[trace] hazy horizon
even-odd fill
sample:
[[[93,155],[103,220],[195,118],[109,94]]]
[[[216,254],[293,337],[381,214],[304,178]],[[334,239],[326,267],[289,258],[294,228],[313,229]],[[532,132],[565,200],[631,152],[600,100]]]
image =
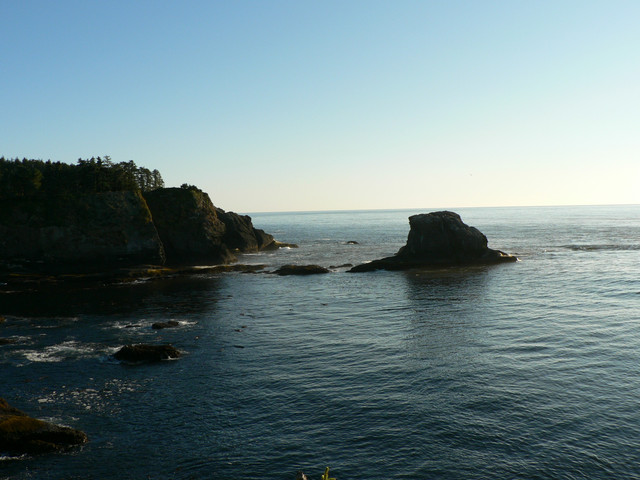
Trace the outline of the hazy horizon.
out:
[[[25,1],[0,3],[5,39],[1,47],[3,117],[0,121],[0,155],[68,162],[108,154],[114,162],[134,160],[137,165],[160,170],[168,187],[191,183],[206,191],[219,208],[241,212],[267,212],[413,209],[406,205],[446,205],[453,207],[640,204],[640,28],[640,3],[631,1],[493,2],[367,1],[309,3],[277,0],[265,3],[192,1],[172,4],[152,2]]]
[[[466,206],[462,205],[456,206],[407,207],[395,208],[367,209],[338,209],[316,210],[295,210],[273,211],[249,211],[235,212],[238,213],[251,215],[274,214],[301,214],[332,213],[367,212],[373,212],[377,211],[384,212],[422,210],[426,213],[434,211],[462,209],[517,209],[540,208],[567,208],[574,207],[578,208],[583,207],[587,208],[592,207],[629,207],[640,206],[640,204],[629,203],[629,204],[615,204],[586,204],[542,205],[498,205]]]

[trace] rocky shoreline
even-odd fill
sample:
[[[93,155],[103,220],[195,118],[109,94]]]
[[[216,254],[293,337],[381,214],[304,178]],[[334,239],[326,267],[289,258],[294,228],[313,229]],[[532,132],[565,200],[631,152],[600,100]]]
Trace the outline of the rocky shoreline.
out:
[[[9,405],[4,398],[0,398],[0,452],[6,452],[13,455],[36,454],[64,451],[70,448],[84,444],[89,440],[84,432],[71,428],[54,424],[30,417],[25,413]]]
[[[142,265],[176,266],[191,265],[214,265],[234,263],[238,253],[249,253],[295,245],[279,243],[270,234],[254,227],[249,216],[228,212],[214,206],[207,194],[194,187],[184,188],[161,188],[149,192],[131,191],[105,192],[68,197],[15,199],[0,203],[0,273],[23,273],[60,275],[98,273]]]
[[[351,273],[369,272],[377,270],[399,270],[456,267],[475,265],[490,265],[517,261],[517,257],[488,247],[487,237],[476,229],[465,224],[457,213],[445,211],[416,215],[409,217],[410,229],[406,244],[395,255],[354,266],[350,264],[326,267],[318,265],[286,265],[270,268],[263,264],[236,264],[236,254],[273,250],[283,247],[297,247],[296,245],[278,242],[269,234],[253,227],[250,217],[223,211],[214,207],[206,193],[181,189],[163,189],[156,195],[164,199],[152,209],[161,211],[158,222],[160,248],[169,252],[164,263],[123,265],[92,261],[87,265],[77,263],[16,262],[8,266],[6,257],[0,265],[0,291],[60,284],[105,285],[189,275],[235,272],[248,273],[273,273],[281,276],[326,274],[344,267]],[[173,208],[167,205],[176,199]],[[208,263],[199,266],[199,261]]]

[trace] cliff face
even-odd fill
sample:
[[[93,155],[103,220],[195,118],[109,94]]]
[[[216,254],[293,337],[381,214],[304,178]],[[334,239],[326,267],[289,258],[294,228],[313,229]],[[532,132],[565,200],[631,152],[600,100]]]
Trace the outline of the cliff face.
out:
[[[69,198],[52,198],[45,201],[36,199],[15,199],[2,201],[0,205],[0,264],[19,264],[32,267],[45,266],[61,266],[79,270],[101,264],[112,265],[142,263],[163,263],[165,259],[164,250],[145,201],[139,192],[125,191],[100,193]]]
[[[225,233],[223,240],[226,246],[234,251],[247,253],[278,248],[277,243],[272,236],[260,229],[254,228],[250,217],[246,215],[240,215],[233,212],[226,212],[222,209],[216,208],[218,216],[225,226]]]
[[[228,263],[235,260],[234,253],[253,252],[267,248],[277,248],[277,244],[271,235],[253,227],[250,217],[224,211],[215,207],[206,193],[194,188],[165,188],[143,194],[130,191],[101,193],[69,197],[16,199],[0,201],[0,267],[13,269],[12,265],[37,270],[68,270],[77,271],[137,264],[213,264]]]
[[[194,188],[165,188],[152,191],[144,194],[160,237],[165,249],[168,263],[201,263],[210,264],[225,263],[236,260],[234,253],[258,251],[275,244],[273,237],[253,227],[250,217],[228,212],[215,207],[206,193]]]
[[[218,217],[216,210],[207,194],[194,189],[172,188],[154,190],[144,194],[166,253],[168,262],[175,263],[188,263],[192,262],[213,263],[224,263],[234,260],[233,256],[222,240],[226,232],[225,225]]]

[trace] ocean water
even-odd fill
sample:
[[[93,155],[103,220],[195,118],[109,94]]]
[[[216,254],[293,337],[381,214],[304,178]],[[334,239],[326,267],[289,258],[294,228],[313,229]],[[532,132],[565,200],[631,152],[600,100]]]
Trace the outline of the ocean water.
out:
[[[408,216],[418,211],[253,214],[255,225],[300,248],[243,256],[240,262],[266,264],[268,271],[286,263],[317,264],[334,268],[331,274],[304,277],[233,273],[185,277],[98,288],[62,287],[0,294],[0,314],[6,317],[0,336],[16,338],[17,343],[0,346],[0,396],[34,416],[81,429],[91,438],[87,446],[62,454],[0,459],[0,479],[293,479],[299,469],[317,479],[328,465],[336,479],[640,479],[640,206],[595,207],[496,208],[456,209],[466,223],[480,229],[489,238],[489,246],[519,256],[520,262],[498,266],[403,272],[346,273],[346,265],[394,254],[407,239]],[[186,354],[179,360],[139,366],[122,365],[109,357],[122,345],[130,342],[171,343]],[[176,329],[152,330],[153,321],[180,321]]]

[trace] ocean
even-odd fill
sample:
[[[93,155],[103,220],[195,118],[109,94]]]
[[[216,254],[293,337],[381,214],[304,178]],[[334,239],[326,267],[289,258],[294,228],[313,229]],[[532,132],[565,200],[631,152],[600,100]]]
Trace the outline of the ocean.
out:
[[[91,440],[86,446],[61,454],[16,458],[0,456],[0,479],[38,479],[294,479],[299,469],[317,480],[328,465],[336,480],[375,479],[640,479],[640,206],[586,206],[582,207],[456,208],[465,223],[476,227],[489,238],[489,246],[519,256],[519,262],[492,266],[400,272],[347,273],[347,266],[394,254],[407,241],[408,216],[428,210],[253,214],[254,225],[300,248],[242,256],[240,263],[265,264],[267,272],[285,264],[319,264],[333,269],[328,275],[282,277],[267,273],[205,274],[102,287],[69,286],[0,294],[1,336],[19,340],[0,347],[0,397],[33,416],[84,430]],[[180,360],[133,366],[120,364],[109,356],[126,343],[170,343],[186,354]],[[178,320],[176,329],[152,330],[152,322]]]

